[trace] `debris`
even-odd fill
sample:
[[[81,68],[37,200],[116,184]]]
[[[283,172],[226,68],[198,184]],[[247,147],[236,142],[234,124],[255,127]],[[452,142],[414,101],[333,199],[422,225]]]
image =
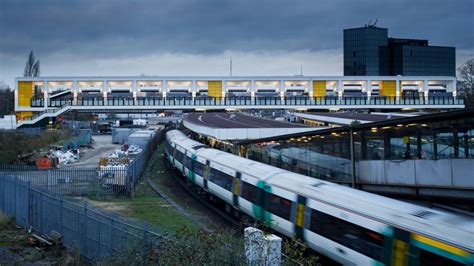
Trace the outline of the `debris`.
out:
[[[35,234],[32,234],[31,236],[38,241],[44,245],[52,246],[53,244],[53,243],[49,241],[42,237]]]
[[[133,155],[139,154],[143,151],[139,146],[135,145],[130,145],[127,150],[128,154]]]
[[[130,145],[126,151],[120,150],[116,150],[106,158],[100,158],[99,163],[100,168],[104,167],[113,166],[118,166],[122,167],[120,169],[124,168],[134,160],[133,158],[137,155],[143,152],[143,151],[139,146],[135,145]]]
[[[69,150],[65,151],[59,150],[52,150],[50,156],[52,158],[58,158],[60,164],[68,164],[73,163],[77,161],[79,157],[78,154],[79,154],[79,150],[77,149],[73,150]]]
[[[53,230],[51,230],[50,237],[53,243],[55,243],[57,245],[62,245],[62,235],[60,233]]]

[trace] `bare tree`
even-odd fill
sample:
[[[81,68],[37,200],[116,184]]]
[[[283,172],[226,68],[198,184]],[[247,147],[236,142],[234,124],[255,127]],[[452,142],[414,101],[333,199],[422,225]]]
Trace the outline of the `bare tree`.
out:
[[[466,100],[466,107],[474,107],[474,59],[471,59],[466,61],[463,65],[458,68],[458,74],[459,86],[460,86],[459,90],[465,98]]]
[[[14,94],[13,90],[11,90],[8,84],[7,84],[2,80],[0,80],[0,118],[4,116],[4,115],[8,115],[14,112]]]
[[[34,55],[33,51],[30,51],[30,53],[27,61],[25,66],[24,73],[24,77],[36,77],[40,75],[40,62]]]

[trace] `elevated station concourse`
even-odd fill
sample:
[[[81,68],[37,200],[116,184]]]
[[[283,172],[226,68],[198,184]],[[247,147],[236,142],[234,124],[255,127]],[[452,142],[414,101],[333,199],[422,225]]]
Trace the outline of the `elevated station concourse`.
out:
[[[71,110],[146,110],[178,109],[183,110],[224,110],[259,109],[401,109],[407,108],[438,109],[464,108],[464,100],[457,97],[455,77],[425,76],[421,77],[383,76],[332,76],[324,77],[302,76],[226,77],[204,77],[49,77],[17,78],[15,84],[15,106],[17,114],[18,125],[32,125],[45,118],[54,117]]]
[[[364,124],[365,123],[370,123],[382,121],[392,119],[396,119],[404,117],[410,117],[420,115],[416,113],[383,113],[373,112],[369,114],[365,113],[353,112],[304,112],[306,113],[299,112],[295,112],[291,114],[296,117],[298,122],[299,121],[304,124],[312,126],[339,127],[338,126],[350,125],[355,122]]]

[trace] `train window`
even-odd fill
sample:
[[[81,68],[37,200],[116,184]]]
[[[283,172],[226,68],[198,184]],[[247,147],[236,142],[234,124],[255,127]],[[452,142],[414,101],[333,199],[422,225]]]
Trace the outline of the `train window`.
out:
[[[420,250],[419,265],[422,266],[426,265],[427,266],[436,266],[455,265],[464,265],[464,264],[454,261],[444,257],[428,251],[421,249]]]
[[[310,229],[311,231],[331,240],[372,258],[378,261],[383,261],[383,248],[384,236],[374,231],[354,224],[338,218],[316,210],[312,210],[311,216]]]
[[[192,167],[192,163],[193,161],[191,157],[185,156],[187,157],[186,160],[186,166],[184,166],[188,169],[191,169]]]
[[[165,148],[169,154],[172,154],[173,150],[173,148],[170,142],[166,141]]]
[[[178,162],[183,162],[184,156],[184,154],[180,151],[177,149],[176,148],[175,160],[180,161]]]
[[[194,163],[194,170],[195,174],[199,175],[199,176],[203,177],[204,171],[204,164],[200,163],[199,161],[195,160]]]
[[[242,185],[241,194],[240,196],[245,199],[253,203],[257,203],[257,194],[258,188],[246,182],[243,182]]]
[[[170,148],[170,143],[167,139],[167,141],[165,141],[165,149],[167,153],[170,153],[171,149]]]
[[[210,168],[209,177],[208,176],[209,181],[214,183],[219,186],[224,188],[225,189],[230,191],[232,186],[232,176],[231,176],[213,168]]]
[[[289,221],[290,220],[291,208],[292,202],[289,200],[275,195],[270,193],[267,193],[267,200],[265,208],[271,213]]]

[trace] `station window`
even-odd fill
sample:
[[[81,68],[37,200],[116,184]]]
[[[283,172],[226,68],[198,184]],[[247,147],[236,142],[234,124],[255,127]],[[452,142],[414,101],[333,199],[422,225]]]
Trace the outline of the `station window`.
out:
[[[372,230],[359,226],[338,218],[316,210],[312,210],[311,217],[310,230],[315,233],[347,247],[358,252],[374,259],[381,262],[383,258],[383,248],[384,236]]]
[[[213,168],[210,168],[210,170],[208,180],[225,189],[230,191],[231,190],[233,177],[227,174]]]
[[[242,185],[241,194],[240,196],[245,199],[251,202],[256,204],[257,202],[257,196],[258,188],[246,182],[243,182]]]
[[[289,200],[275,195],[267,192],[267,196],[266,209],[273,214],[278,216],[286,220],[290,221],[291,209],[292,202]]]

